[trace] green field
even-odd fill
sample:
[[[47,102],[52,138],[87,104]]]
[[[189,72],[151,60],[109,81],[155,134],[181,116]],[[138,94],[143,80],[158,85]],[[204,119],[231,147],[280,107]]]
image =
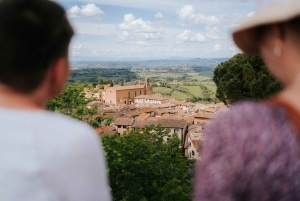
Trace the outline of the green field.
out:
[[[156,93],[166,94],[170,94],[173,90],[173,89],[165,87],[155,87],[154,89],[153,87],[153,92]]]
[[[198,86],[181,86],[184,88],[188,89],[190,92],[192,94],[196,97],[201,97],[202,98],[203,97],[201,88]]]
[[[205,86],[210,90],[215,93],[217,88],[214,82],[202,82],[201,84]]]
[[[172,92],[171,96],[169,97],[174,98],[177,100],[184,100],[192,98],[193,97],[191,97],[188,95],[184,93],[176,91]]]

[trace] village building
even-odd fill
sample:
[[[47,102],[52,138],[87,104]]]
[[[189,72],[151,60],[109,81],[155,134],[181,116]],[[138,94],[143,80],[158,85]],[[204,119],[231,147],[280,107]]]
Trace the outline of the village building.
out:
[[[152,94],[150,95],[140,95],[134,98],[134,103],[137,104],[162,104],[163,102],[164,101],[168,99],[166,97],[165,99],[162,95],[158,94]]]
[[[184,111],[188,111],[194,108],[195,106],[195,104],[190,102],[186,102],[188,103],[184,103],[182,104],[182,108]]]
[[[117,117],[114,122],[115,123],[113,123],[118,134],[122,135],[125,132],[130,131],[131,127],[132,126],[134,122],[134,118],[130,117],[123,116],[121,117]]]
[[[114,127],[108,126],[101,126],[103,127],[96,128],[95,131],[98,135],[108,134],[109,135],[117,134],[116,129]]]
[[[185,120],[180,119],[176,119],[172,118],[166,119],[160,118],[159,120],[158,118],[157,124],[164,128],[166,128],[170,129],[170,134],[176,134],[181,141],[181,144],[183,144],[185,135],[187,131],[187,126],[188,126]]]
[[[100,94],[98,90],[96,89],[94,89],[84,88],[84,94],[85,98],[89,99],[93,98],[97,100],[100,100]]]
[[[206,124],[210,123],[213,119],[214,118],[214,114],[204,113],[200,113],[202,114],[197,114],[193,115],[194,117],[194,124],[200,124],[204,123]]]
[[[105,94],[104,95],[102,91],[102,96],[105,96],[105,99],[102,100],[106,102],[104,103],[109,103],[117,105],[127,105],[134,104],[134,101],[135,97],[142,95],[150,95],[152,94],[152,90],[148,78],[146,78],[144,84],[128,86],[115,86],[111,87],[107,86],[104,87]]]
[[[205,139],[205,131],[203,125],[199,124],[195,125],[194,123],[194,125],[190,125],[188,129],[188,134],[186,135],[184,144],[185,156],[193,159],[200,160],[201,160],[201,155],[202,145]]]

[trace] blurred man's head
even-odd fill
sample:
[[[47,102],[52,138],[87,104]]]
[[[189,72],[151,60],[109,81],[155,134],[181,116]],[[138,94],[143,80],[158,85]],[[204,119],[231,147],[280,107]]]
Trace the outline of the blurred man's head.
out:
[[[69,66],[65,64],[68,60],[68,47],[74,32],[67,19],[64,9],[52,1],[44,0],[0,0],[0,84],[4,85],[9,88],[19,93],[28,94],[38,89],[47,77],[50,71],[56,68],[52,73],[55,76],[47,79],[59,79],[60,85],[64,85],[65,80],[69,71]],[[64,58],[64,62],[60,61]],[[66,75],[60,75],[62,73]]]

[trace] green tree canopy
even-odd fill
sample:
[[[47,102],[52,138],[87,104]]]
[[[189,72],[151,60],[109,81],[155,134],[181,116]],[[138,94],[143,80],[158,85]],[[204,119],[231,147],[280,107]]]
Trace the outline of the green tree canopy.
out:
[[[52,111],[56,111],[61,113],[72,117],[77,119],[82,120],[83,115],[93,115],[97,113],[97,109],[96,107],[92,108],[88,108],[86,107],[87,103],[93,100],[94,99],[88,99],[85,97],[84,88],[84,84],[80,83],[81,82],[76,82],[76,83],[69,85],[66,86],[63,91],[60,95],[54,98],[47,104],[46,109]],[[90,123],[93,127],[100,127],[95,122],[91,120]],[[94,87],[90,86],[88,86],[92,88]]]
[[[216,97],[220,100],[226,104],[235,102],[240,100],[247,99],[261,100],[262,99],[268,98],[277,93],[282,89],[282,85],[269,73],[261,57],[256,55],[257,56],[247,56],[243,54],[238,54],[233,57],[227,61],[220,64],[215,68],[213,80],[217,86]]]
[[[180,154],[179,147],[180,141],[176,135],[169,135],[170,131],[160,127],[151,126],[141,130],[133,130],[126,134],[122,135],[103,135],[102,140],[108,163],[110,183],[112,190],[114,200],[118,201],[122,200],[135,201],[139,200],[158,201],[171,201],[175,200],[180,201],[184,201],[191,200],[192,194],[192,184],[193,172],[195,161],[186,158]],[[166,137],[170,139],[166,142],[162,139]]]

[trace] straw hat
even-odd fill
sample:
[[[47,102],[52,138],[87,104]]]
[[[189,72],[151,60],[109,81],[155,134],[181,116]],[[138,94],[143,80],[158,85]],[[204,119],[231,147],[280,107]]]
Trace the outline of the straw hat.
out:
[[[255,28],[264,25],[281,22],[284,22],[294,18],[300,15],[300,0],[283,0],[271,3],[270,3],[261,7],[256,11],[241,24],[233,33],[233,39],[237,46],[244,52],[248,54],[258,54],[258,44],[255,37]]]

